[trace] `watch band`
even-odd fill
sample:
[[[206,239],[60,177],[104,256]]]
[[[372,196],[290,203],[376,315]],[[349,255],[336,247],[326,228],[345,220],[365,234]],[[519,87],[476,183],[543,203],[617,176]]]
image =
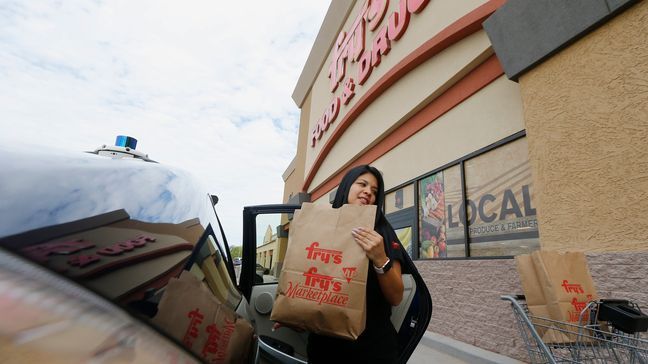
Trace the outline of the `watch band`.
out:
[[[384,274],[390,270],[392,266],[392,262],[391,259],[387,258],[387,261],[384,263],[382,267],[376,267],[376,266],[372,264],[374,269],[376,273],[380,275]]]

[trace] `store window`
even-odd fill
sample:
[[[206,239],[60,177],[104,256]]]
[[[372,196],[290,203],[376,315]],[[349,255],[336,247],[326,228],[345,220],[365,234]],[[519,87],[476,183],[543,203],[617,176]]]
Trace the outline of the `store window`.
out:
[[[459,164],[424,178],[419,181],[419,255],[422,259],[431,258],[466,257],[465,248],[464,227],[460,224],[461,188],[461,174]]]
[[[414,183],[406,186],[389,193],[385,197],[385,213],[388,215],[392,213],[400,211],[414,206]]]
[[[538,229],[535,208],[533,202],[533,186],[530,166],[528,159],[528,147],[526,138],[522,138],[465,161],[464,165],[467,203],[468,233],[470,248],[470,256],[502,256],[523,254],[539,249]]]
[[[395,230],[397,236],[409,255],[414,258],[412,247],[413,249],[412,238],[415,233],[414,225],[416,212],[414,205],[415,199],[414,193],[415,191],[414,184],[409,184],[386,194],[385,199],[385,211],[387,219]]]
[[[412,228],[413,227],[409,226],[408,227],[398,228],[400,229],[395,229],[395,232],[399,240],[402,244],[406,251],[410,256],[411,258],[412,254]]]
[[[531,170],[528,158],[528,147],[526,138],[522,135],[499,143],[490,149],[467,156],[450,164],[450,166],[434,172],[417,180],[416,215],[412,217],[418,220],[417,231],[412,232],[412,244],[420,259],[432,259],[461,257],[512,256],[531,252],[540,248]]]

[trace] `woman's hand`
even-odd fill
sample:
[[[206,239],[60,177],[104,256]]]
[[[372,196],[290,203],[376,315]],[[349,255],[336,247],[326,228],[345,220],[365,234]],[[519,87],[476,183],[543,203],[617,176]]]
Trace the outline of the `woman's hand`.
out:
[[[360,227],[359,227],[352,230],[352,234],[354,239],[365,252],[368,258],[370,259],[374,266],[381,267],[386,263],[388,258],[385,253],[384,242],[382,236],[375,231]]]
[[[304,331],[303,329],[296,327],[295,327],[288,325],[283,324],[279,322],[275,322],[272,327],[272,332],[273,332],[283,327],[289,328],[297,332],[303,333]]]
[[[385,250],[383,238],[376,231],[360,227],[352,230],[352,234],[355,240],[363,249],[373,265],[376,267],[382,267],[388,260]],[[377,275],[379,284],[386,301],[393,306],[397,306],[402,301],[404,288],[401,276],[401,267],[400,262],[394,260],[392,268],[387,273]]]

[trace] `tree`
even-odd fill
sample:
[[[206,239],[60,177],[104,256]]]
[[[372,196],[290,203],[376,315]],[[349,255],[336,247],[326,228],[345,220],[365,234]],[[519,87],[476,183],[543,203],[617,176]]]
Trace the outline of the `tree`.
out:
[[[231,256],[234,257],[241,257],[242,255],[242,247],[240,246],[234,246],[230,247]]]

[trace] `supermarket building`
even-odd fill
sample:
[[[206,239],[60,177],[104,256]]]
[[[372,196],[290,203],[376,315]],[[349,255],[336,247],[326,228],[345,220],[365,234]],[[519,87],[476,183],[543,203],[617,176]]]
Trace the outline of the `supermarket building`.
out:
[[[648,301],[648,150],[648,3],[644,1],[600,0],[399,0],[362,0],[332,2],[292,96],[301,111],[297,155],[283,175],[285,185],[284,202],[329,203],[344,173],[358,164],[371,164],[383,172],[387,191],[386,213],[428,285],[435,306],[428,330],[495,352],[525,360],[522,343],[515,328],[511,310],[498,296],[510,293],[522,293],[513,256],[541,249],[585,251],[600,296],[628,298],[645,305]],[[283,259],[280,248],[275,261],[280,264]]]

